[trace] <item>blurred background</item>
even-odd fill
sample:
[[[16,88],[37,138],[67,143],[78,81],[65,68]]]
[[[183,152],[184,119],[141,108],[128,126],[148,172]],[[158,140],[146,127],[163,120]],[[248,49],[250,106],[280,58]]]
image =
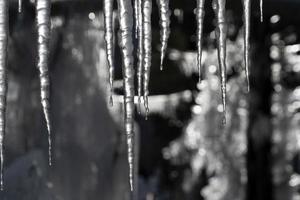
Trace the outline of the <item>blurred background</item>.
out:
[[[264,0],[264,21],[260,23],[259,0],[252,0],[250,93],[246,93],[246,83],[243,68],[243,26],[241,1],[228,0],[226,13],[228,29],[227,50],[227,103],[227,125],[222,125],[222,112],[216,44],[214,31],[216,22],[211,6],[211,0],[207,0],[205,6],[203,65],[204,72],[199,85],[196,61],[196,25],[195,16],[196,0],[170,0],[171,18],[171,33],[163,71],[159,71],[160,55],[159,18],[157,4],[153,1],[152,25],[153,35],[149,106],[150,113],[146,121],[144,112],[140,115],[136,113],[135,124],[137,139],[136,151],[139,155],[138,200],[300,200],[300,58],[300,0]],[[50,64],[54,154],[53,167],[48,167],[48,149],[46,128],[40,104],[38,71],[36,67],[36,33],[34,1],[23,0],[23,12],[18,14],[17,1],[10,2],[9,59],[7,125],[5,144],[5,158],[4,191],[0,192],[0,200],[129,200],[129,191],[126,140],[123,130],[122,98],[123,92],[120,49],[116,48],[116,61],[114,97],[114,106],[110,107],[108,101],[108,79],[104,35],[102,0],[52,0],[52,31]],[[116,18],[116,30],[119,23]]]

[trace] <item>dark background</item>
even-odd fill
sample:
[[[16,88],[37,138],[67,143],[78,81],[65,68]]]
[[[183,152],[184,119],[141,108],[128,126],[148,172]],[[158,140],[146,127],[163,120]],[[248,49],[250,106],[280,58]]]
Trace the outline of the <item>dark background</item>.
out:
[[[300,62],[299,51],[295,51],[292,55],[284,53],[287,46],[299,44],[300,0],[264,0],[264,21],[260,22],[258,0],[252,1],[250,94],[244,92],[242,48],[239,42],[242,37],[243,22],[241,1],[227,0],[228,44],[228,84],[237,89],[237,93],[229,92],[229,109],[234,113],[239,106],[233,103],[245,98],[247,114],[245,118],[232,114],[227,128],[221,127],[218,113],[213,106],[220,101],[220,94],[213,89],[197,85],[198,77],[193,60],[189,55],[195,55],[196,47],[196,24],[194,12],[196,1],[170,0],[171,18],[171,31],[168,54],[163,71],[159,71],[159,16],[155,1],[153,1],[152,27],[153,33],[153,54],[150,85],[150,110],[148,121],[142,115],[136,115],[136,132],[139,138],[139,199],[179,200],[210,199],[284,200],[295,199],[298,194],[298,184],[291,185],[291,178],[299,173],[298,148],[292,151],[287,148],[299,130],[296,117],[299,109],[290,114],[272,112],[272,107],[277,101],[276,96],[283,109],[293,103],[283,100],[296,90],[300,80],[299,73],[292,68]],[[7,125],[5,143],[5,176],[4,191],[0,193],[0,199],[7,200],[113,200],[128,199],[129,191],[125,136],[123,130],[122,101],[116,96],[114,107],[108,107],[107,72],[104,44],[102,0],[52,0],[52,30],[50,63],[51,87],[51,112],[53,121],[54,165],[49,168],[47,162],[47,133],[40,105],[38,71],[36,67],[36,33],[34,3],[23,0],[23,13],[17,13],[17,2],[11,1],[9,13],[10,35],[9,40]],[[191,150],[189,145],[183,142],[187,136],[189,124],[198,124],[199,134],[203,134],[204,142],[215,145],[203,145],[206,153],[217,160],[212,162],[221,163],[221,169],[217,170],[205,163],[195,176],[192,162],[201,145]],[[215,21],[210,0],[207,0],[203,43],[206,56],[204,60],[205,72],[212,64],[217,65],[214,35]],[[237,135],[246,137],[241,143],[247,148],[236,160],[232,152],[226,153],[230,146],[239,145],[239,141],[229,139],[236,126],[229,126],[236,120],[245,125],[246,129],[239,130]],[[225,194],[218,196],[218,192],[208,194],[202,192],[211,184],[210,180],[216,176],[217,183],[223,173],[229,181]],[[122,95],[120,49],[116,49],[116,72],[115,95]],[[199,103],[196,99],[203,94],[210,94],[212,99],[202,106],[207,112],[198,114],[193,111]],[[164,152],[170,150],[177,142],[181,147],[178,154],[171,155],[172,159],[166,157]],[[280,64],[279,79],[275,78],[273,64]],[[216,76],[218,72],[211,76],[206,71],[201,79],[206,80]],[[243,165],[237,167],[233,164],[241,159],[245,161]],[[227,132],[225,141],[221,138],[225,128]],[[281,136],[277,143],[273,141],[276,135]],[[280,16],[276,22],[272,21],[272,16]],[[216,137],[208,137],[211,132],[216,133]],[[213,147],[222,145],[218,151]],[[284,89],[275,90],[278,85]],[[293,119],[297,125],[291,126]],[[295,135],[287,134],[294,131]]]

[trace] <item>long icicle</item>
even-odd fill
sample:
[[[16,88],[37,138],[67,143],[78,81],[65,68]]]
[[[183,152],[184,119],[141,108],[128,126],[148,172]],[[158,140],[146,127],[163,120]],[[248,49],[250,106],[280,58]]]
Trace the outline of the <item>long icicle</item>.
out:
[[[38,36],[38,60],[37,66],[39,70],[40,76],[41,97],[41,101],[46,122],[48,134],[48,142],[49,164],[51,167],[52,161],[52,151],[51,132],[52,130],[50,116],[50,105],[49,101],[50,95],[49,89],[50,91],[49,65],[48,67],[49,51],[49,47],[51,27],[50,13],[51,7],[51,0],[36,0],[36,17]]]
[[[0,53],[0,106],[0,151],[1,169],[0,182],[1,190],[3,190],[3,178],[4,156],[4,143],[5,132],[6,112],[6,107],[7,85],[7,74],[6,70],[7,62],[7,54],[8,32],[8,0],[0,0]]]
[[[112,107],[113,104],[113,96],[112,98],[113,93],[113,89],[114,71],[114,36],[113,17],[113,4],[114,0],[104,0],[104,16],[105,36],[105,40],[107,57],[107,61],[109,69],[109,79],[110,89],[109,102]]]
[[[199,75],[199,84],[201,80],[201,69],[202,51],[202,43],[203,25],[204,15],[205,13],[204,8],[205,0],[197,0],[197,9],[196,13],[197,23],[197,63]]]
[[[226,122],[226,27],[225,14],[225,10],[226,0],[214,0],[215,6],[213,6],[216,14],[217,20],[216,36],[218,45],[218,56],[220,76],[221,86],[222,99],[223,109],[223,124],[227,123]]]
[[[134,121],[133,117],[134,113],[134,71],[133,64],[134,66],[133,55],[133,42],[132,38],[133,20],[133,11],[131,1],[125,0],[118,0],[118,5],[120,28],[120,47],[122,52],[123,62],[123,69],[124,97],[125,126],[125,129],[127,137],[128,152],[129,174],[129,178],[131,191],[133,191],[135,187],[134,186],[134,180],[136,175],[134,173],[134,161],[135,157],[134,152]]]
[[[247,85],[247,89],[248,93],[250,89],[249,76],[249,51],[250,45],[249,47],[250,39],[250,24],[251,6],[251,0],[242,0],[243,2],[244,20],[244,56],[245,68],[245,72]]]
[[[263,0],[260,0],[260,21],[263,22]]]
[[[144,52],[143,42],[144,42],[143,22],[142,4],[142,0],[136,0],[138,8],[138,22],[137,20],[138,28],[138,62],[137,73],[138,91],[138,112],[140,113],[141,109],[141,105],[142,87],[142,83],[143,77],[142,79],[143,71]]]
[[[169,0],[157,0],[158,8],[159,8],[160,20],[161,32],[160,30],[161,40],[161,55],[160,70],[163,70],[163,63],[167,48],[167,45],[170,33],[170,15],[169,4]]]
[[[144,102],[146,110],[146,119],[149,112],[148,100],[149,90],[149,82],[150,74],[151,62],[152,44],[151,46],[152,38],[151,22],[152,4],[152,0],[144,0],[143,7],[143,11],[144,39],[144,74],[143,78],[144,78],[143,82],[144,96]]]

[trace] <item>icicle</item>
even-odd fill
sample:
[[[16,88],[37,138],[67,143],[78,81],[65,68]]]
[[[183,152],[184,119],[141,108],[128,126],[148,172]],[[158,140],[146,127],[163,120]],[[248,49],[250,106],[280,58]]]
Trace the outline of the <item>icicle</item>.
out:
[[[144,74],[143,78],[144,78],[143,82],[144,96],[144,102],[146,110],[146,119],[149,112],[148,100],[149,90],[149,80],[150,76],[151,60],[151,54],[152,48],[151,44],[152,40],[151,21],[152,5],[152,0],[145,0],[143,4],[143,11],[144,39]]]
[[[53,164],[52,163],[52,151],[51,136],[51,132],[50,109],[49,98],[50,94],[49,92],[50,86],[49,71],[48,63],[49,53],[49,44],[51,28],[50,14],[51,0],[36,0],[36,13],[37,13],[36,17],[38,36],[38,62],[37,66],[39,70],[40,74],[41,94],[41,101],[46,122],[48,133],[48,143],[49,147],[48,151],[49,155],[49,165]]]
[[[140,16],[139,9],[139,0],[134,0],[134,11],[135,27],[135,38],[138,38],[139,22],[138,24],[139,14]]]
[[[22,0],[18,0],[18,12],[21,13],[22,11]]]
[[[105,34],[105,38],[107,57],[107,61],[109,69],[109,77],[110,91],[109,102],[112,107],[113,103],[113,97],[112,99],[113,91],[113,82],[114,76],[113,78],[114,72],[114,62],[113,64],[114,58],[114,37],[113,18],[113,4],[114,0],[104,0],[104,16]]]
[[[133,64],[134,66],[133,55],[133,42],[132,37],[133,19],[132,21],[133,15],[132,6],[131,1],[125,0],[118,0],[118,4],[120,27],[120,47],[122,52],[123,62],[123,66],[124,92],[124,101],[125,123],[125,129],[127,137],[128,152],[129,174],[131,192],[135,188],[133,180],[135,179],[134,168],[134,161],[135,157],[134,152],[134,121],[133,117],[134,113],[134,71]]]
[[[260,21],[263,22],[263,0],[260,0]]]
[[[226,0],[214,0],[213,4],[214,3],[215,5],[213,6],[216,14],[217,20],[217,24],[216,35],[218,46],[218,53],[219,69],[220,73],[221,89],[222,94],[223,114],[224,114],[223,119],[223,124],[227,123],[226,122],[226,31],[225,12],[225,8]]]
[[[142,4],[142,0],[136,0],[138,4],[138,22],[137,20],[138,28],[138,65],[137,72],[138,90],[138,112],[140,113],[141,109],[141,105],[142,87],[142,80],[143,68],[144,52],[143,41],[144,43],[143,28],[143,21]]]
[[[161,55],[160,70],[163,70],[163,62],[165,55],[167,47],[167,44],[170,33],[170,17],[169,4],[169,0],[157,0],[157,2],[159,9],[160,16],[161,36]]]
[[[0,157],[1,163],[0,180],[1,190],[3,190],[3,171],[4,155],[3,151],[5,131],[5,126],[6,118],[5,120],[6,106],[7,82],[7,75],[6,71],[7,59],[7,54],[8,32],[8,0],[0,0],[0,53],[0,106]]]
[[[197,45],[198,49],[197,54],[197,63],[199,75],[199,84],[201,80],[201,68],[202,50],[202,37],[203,29],[204,11],[205,13],[204,8],[205,0],[197,0],[197,11],[196,15],[197,19]]]
[[[245,70],[247,86],[247,90],[249,93],[250,88],[249,79],[249,53],[250,31],[250,24],[251,0],[242,0],[243,2],[244,20],[244,54]]]

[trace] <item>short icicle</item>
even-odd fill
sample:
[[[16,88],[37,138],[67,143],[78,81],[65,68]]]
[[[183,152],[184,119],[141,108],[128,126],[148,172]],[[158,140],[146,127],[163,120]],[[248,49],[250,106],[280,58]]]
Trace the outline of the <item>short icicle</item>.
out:
[[[160,33],[161,37],[161,53],[160,70],[163,70],[163,63],[167,48],[167,45],[170,33],[170,15],[169,4],[169,0],[157,0],[158,8],[159,8],[160,22],[161,29]]]
[[[139,13],[140,15],[139,10],[139,0],[134,0],[134,17],[135,31],[134,29],[135,33],[135,38],[138,38],[139,22],[138,24]]]
[[[142,0],[136,0],[138,5],[138,22],[137,20],[138,28],[138,60],[137,75],[138,93],[138,111],[140,114],[141,110],[141,104],[142,90],[143,72],[144,51],[143,42],[144,42],[144,38],[143,33],[144,35],[143,26],[143,21],[142,4]]]
[[[127,138],[128,152],[129,174],[129,178],[131,191],[135,190],[135,182],[134,182],[136,174],[134,168],[135,157],[134,152],[134,73],[133,44],[133,40],[132,36],[133,32],[133,10],[131,1],[125,0],[118,0],[119,21],[120,25],[120,48],[122,53],[123,65],[124,101],[125,125],[125,130]]]
[[[51,28],[50,12],[51,8],[51,0],[36,0],[36,18],[38,37],[38,55],[37,66],[39,70],[40,76],[41,100],[41,102],[46,122],[48,134],[48,141],[49,165],[52,166],[52,151],[51,132],[52,130],[50,116],[50,101],[49,103],[50,94],[49,89],[50,91],[49,65],[48,67],[49,51],[49,47]]]
[[[104,0],[104,16],[105,36],[105,42],[106,46],[107,60],[109,71],[109,81],[110,89],[109,102],[112,107],[113,104],[113,96],[112,98],[113,93],[113,89],[114,71],[114,36],[113,17],[113,4],[114,0]]]
[[[146,111],[146,120],[149,112],[148,98],[149,92],[149,83],[151,64],[151,60],[152,46],[151,41],[152,43],[152,37],[151,22],[152,4],[152,0],[144,0],[143,5],[143,11],[144,39],[144,74],[143,79],[144,99],[144,103]]]
[[[251,0],[242,0],[243,2],[244,20],[244,54],[245,72],[247,85],[247,89],[248,93],[250,89],[249,76],[249,51],[250,45],[249,47],[250,39],[250,24],[251,6]]]
[[[263,0],[260,0],[260,21],[263,22]]]
[[[18,0],[18,12],[21,13],[22,11],[22,0]]]
[[[223,111],[223,124],[226,124],[226,27],[225,14],[225,10],[226,0],[214,0],[214,8],[217,19],[216,38],[217,38],[218,48],[218,56],[220,76],[221,88],[222,97]]]
[[[204,8],[205,0],[197,0],[196,18],[197,20],[197,62],[199,78],[199,84],[201,80],[201,70],[202,52],[202,43],[203,25],[204,15],[205,13]]]
[[[6,107],[7,85],[7,55],[8,33],[8,7],[9,1],[7,0],[0,0],[0,52],[1,50],[0,57],[0,149],[1,171],[0,180],[1,190],[3,190],[3,178],[4,158],[4,145],[6,114]]]

